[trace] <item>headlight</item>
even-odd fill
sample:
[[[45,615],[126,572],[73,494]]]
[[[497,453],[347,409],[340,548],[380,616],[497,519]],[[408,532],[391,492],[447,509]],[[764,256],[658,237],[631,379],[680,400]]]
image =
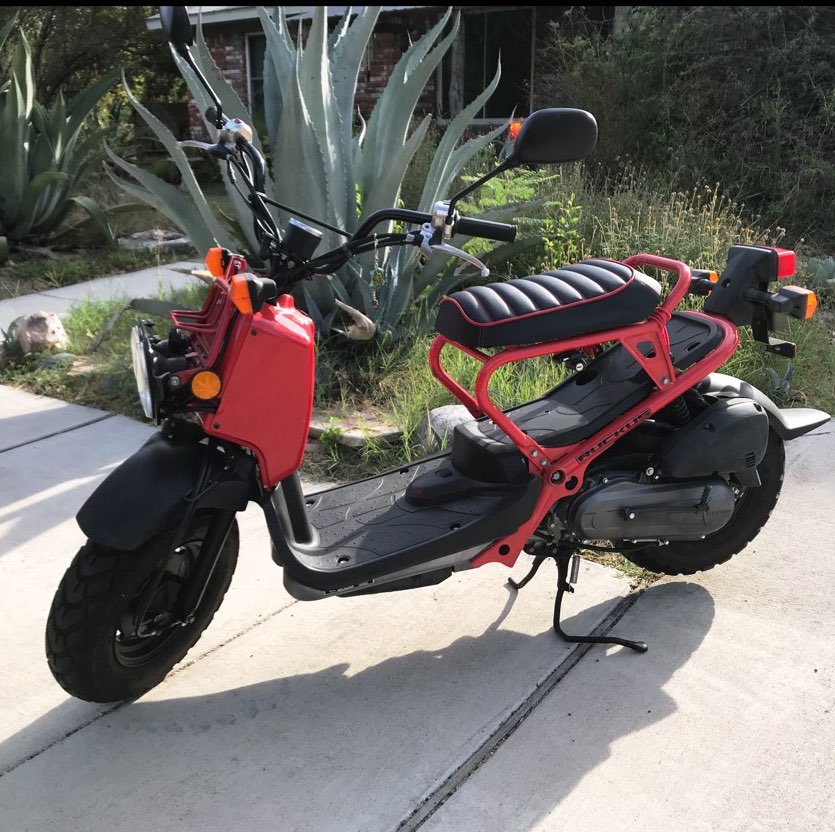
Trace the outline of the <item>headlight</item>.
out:
[[[149,365],[148,342],[140,326],[134,326],[131,333],[131,347],[133,368],[141,406],[146,417],[150,419],[154,418],[154,408],[153,395],[150,383],[149,372]]]

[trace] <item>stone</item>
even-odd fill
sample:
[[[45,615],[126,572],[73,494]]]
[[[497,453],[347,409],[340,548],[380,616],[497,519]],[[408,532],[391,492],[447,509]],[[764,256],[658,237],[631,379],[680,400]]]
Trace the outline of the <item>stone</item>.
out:
[[[75,361],[76,357],[73,353],[61,352],[52,355],[48,355],[37,364],[36,369],[37,370],[51,369],[63,365],[71,364]]]
[[[321,439],[324,435],[326,439],[351,448],[363,448],[370,442],[379,442],[385,444],[396,444],[400,439],[402,431],[379,414],[371,412],[361,412],[349,408],[343,411],[329,412],[314,408],[308,435],[314,439]]]
[[[121,248],[129,250],[146,249],[158,249],[162,250],[191,245],[190,240],[179,232],[162,229],[150,229],[137,232],[125,237],[118,238],[118,244]]]
[[[452,434],[456,425],[473,420],[473,417],[464,405],[446,405],[432,409],[420,429],[420,441],[427,450],[433,450],[448,446],[452,439]]]
[[[58,315],[52,312],[38,311],[21,317],[12,322],[9,329],[14,332],[19,345],[24,354],[65,349],[68,343],[68,336]]]

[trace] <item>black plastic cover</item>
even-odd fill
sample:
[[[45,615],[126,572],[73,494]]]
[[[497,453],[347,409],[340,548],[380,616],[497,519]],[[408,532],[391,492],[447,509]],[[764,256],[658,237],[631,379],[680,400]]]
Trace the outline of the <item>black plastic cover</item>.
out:
[[[583,110],[570,108],[550,108],[536,111],[526,118],[514,141],[511,159],[517,164],[558,163],[580,160],[592,152],[597,142],[597,124],[593,114]]]
[[[752,400],[763,406],[768,416],[771,428],[781,440],[788,441],[799,437],[830,421],[830,414],[813,408],[780,408],[762,392],[748,383],[724,374],[712,373],[695,387],[701,395],[725,398],[742,397]]]
[[[738,326],[752,325],[757,311],[765,311],[762,307],[758,308],[744,297],[746,290],[767,291],[769,283],[777,279],[778,265],[778,253],[772,248],[745,245],[736,245],[729,248],[726,267],[703,307],[705,312],[722,315]]]
[[[769,421],[765,409],[759,404],[747,398],[732,398],[718,401],[667,438],[663,444],[661,470],[663,476],[680,479],[710,475],[716,473],[734,473],[754,470],[764,457],[768,443]]]
[[[87,537],[106,547],[122,551],[134,551],[173,522],[186,506],[186,498],[194,487],[209,446],[170,437],[161,432],[151,437],[142,447],[109,475],[88,498],[76,516],[79,526]],[[212,452],[210,484],[199,497],[198,507],[239,511],[244,509],[253,495],[254,463],[249,456],[235,454],[232,466],[228,454],[215,447]]]

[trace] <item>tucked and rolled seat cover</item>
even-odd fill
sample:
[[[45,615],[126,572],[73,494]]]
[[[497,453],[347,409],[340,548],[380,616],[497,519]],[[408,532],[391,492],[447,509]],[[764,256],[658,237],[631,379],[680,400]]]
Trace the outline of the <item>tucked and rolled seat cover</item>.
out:
[[[453,341],[469,347],[519,346],[563,339],[583,334],[625,326],[645,320],[659,304],[661,288],[657,281],[623,263],[599,259],[591,259],[542,274],[470,288],[456,292],[441,301],[435,324],[436,331]]]

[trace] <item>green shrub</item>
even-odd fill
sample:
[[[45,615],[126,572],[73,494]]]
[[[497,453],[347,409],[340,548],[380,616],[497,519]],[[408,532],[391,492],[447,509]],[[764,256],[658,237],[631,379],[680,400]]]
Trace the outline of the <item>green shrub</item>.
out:
[[[535,89],[543,102],[585,107],[597,116],[601,134],[596,158],[611,170],[626,160],[649,167],[654,175],[687,190],[700,182],[721,182],[724,188],[762,215],[766,224],[778,223],[790,230],[790,242],[812,235],[822,247],[835,242],[835,8],[828,6],[632,6],[622,32],[614,38],[581,24],[554,29],[540,67],[546,68]]]
[[[94,218],[108,237],[112,236],[105,214],[89,197],[74,195],[95,158],[101,138],[97,133],[85,134],[84,125],[87,116],[114,79],[112,74],[80,93],[67,103],[60,92],[48,108],[35,100],[35,82],[30,48],[24,35],[20,31],[10,68],[10,77],[0,92],[0,146],[3,162],[0,166],[0,248],[8,250],[8,243],[42,242],[54,232],[73,204],[79,205]],[[0,35],[1,50],[14,22],[13,18]]]

